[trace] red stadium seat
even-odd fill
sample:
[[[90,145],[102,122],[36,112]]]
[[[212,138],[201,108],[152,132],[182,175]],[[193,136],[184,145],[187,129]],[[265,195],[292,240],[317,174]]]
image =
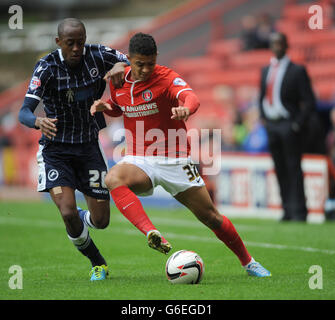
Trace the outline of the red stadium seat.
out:
[[[331,43],[328,44],[330,45],[324,45],[314,48],[314,52],[312,57],[313,61],[324,61],[322,62],[331,61],[335,61],[335,42]]]
[[[271,51],[269,50],[251,50],[253,51],[249,51],[236,54],[229,59],[229,63],[232,67],[239,68],[259,68],[268,64],[270,60],[270,59],[273,55]]]
[[[212,57],[203,56],[205,57],[193,57],[181,58],[177,59],[172,62],[171,67],[182,76],[186,79],[192,76],[196,73],[200,73],[209,71],[213,71],[222,69],[223,64],[220,60],[211,58]]]
[[[223,70],[220,72],[206,72],[208,73],[194,75],[190,81],[191,86],[195,89],[197,88],[208,89],[212,88],[216,85],[222,84],[231,86],[235,87],[243,85],[258,85],[260,80],[260,70],[250,71],[247,69],[243,71],[234,69],[229,70]]]
[[[313,5],[310,3],[306,3],[308,4],[301,4],[297,5],[293,4],[294,5],[288,5],[284,6],[282,16],[284,19],[297,21],[300,20],[306,21],[309,16],[309,15],[308,11],[310,6]]]
[[[313,87],[317,95],[317,97],[323,100],[327,101],[331,100],[335,98],[335,80],[331,81],[327,79],[322,79],[324,80],[314,81],[313,83]]]
[[[310,47],[316,45],[320,42],[320,38],[318,36],[321,32],[318,30],[314,31],[310,30],[308,31],[296,32],[292,32],[288,34],[287,34],[289,46],[292,47]]]
[[[326,80],[335,82],[335,61],[331,61],[333,62],[312,62],[308,63],[307,68],[309,74],[313,81],[323,80],[327,79]]]
[[[223,39],[225,40],[221,40],[211,43],[208,48],[207,54],[211,57],[221,59],[225,59],[241,51],[241,44],[242,46],[240,39]]]
[[[281,19],[276,22],[276,30],[288,34],[292,32],[297,32],[301,31],[302,27],[300,23],[294,20]]]

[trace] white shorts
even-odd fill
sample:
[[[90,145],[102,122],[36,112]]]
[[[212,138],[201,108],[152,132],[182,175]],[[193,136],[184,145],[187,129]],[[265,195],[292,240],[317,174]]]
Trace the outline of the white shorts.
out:
[[[147,192],[139,194],[141,196],[147,196],[152,195],[156,186],[160,185],[169,193],[173,196],[192,187],[199,187],[206,186],[191,158],[175,158],[153,157],[148,157],[127,155],[117,163],[129,163],[135,165],[144,171],[148,175],[152,182],[153,188]]]

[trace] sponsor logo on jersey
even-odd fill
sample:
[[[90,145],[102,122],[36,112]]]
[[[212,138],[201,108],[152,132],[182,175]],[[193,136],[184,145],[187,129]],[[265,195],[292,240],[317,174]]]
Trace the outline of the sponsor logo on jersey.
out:
[[[159,113],[158,105],[154,102],[154,103],[145,104],[134,106],[120,106],[121,110],[124,112],[125,116],[130,117],[140,117],[152,115],[158,113]]]
[[[178,77],[174,79],[173,84],[177,86],[186,86],[186,82],[182,79]]]
[[[41,82],[39,78],[35,76],[33,76],[30,83],[29,88],[32,90],[36,90],[41,84]]]
[[[143,100],[148,101],[150,101],[151,100],[153,96],[152,92],[148,89],[142,92],[142,96]]]

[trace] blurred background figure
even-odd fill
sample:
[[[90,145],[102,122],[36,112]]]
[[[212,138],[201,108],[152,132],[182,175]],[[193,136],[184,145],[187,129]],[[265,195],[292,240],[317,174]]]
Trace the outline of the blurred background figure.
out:
[[[265,49],[270,48],[270,35],[274,32],[276,31],[275,27],[273,23],[271,15],[267,13],[263,13],[258,16],[257,22],[258,20],[256,31],[257,38],[258,40],[258,44],[257,48],[261,49]]]
[[[306,129],[306,125],[310,118],[316,107],[314,94],[311,87],[310,80],[304,67],[303,66],[292,63],[286,53],[288,46],[286,35],[282,33],[275,33],[271,35],[270,44],[271,49],[274,55],[269,66],[265,67],[262,71],[262,78],[260,92],[260,105],[261,115],[266,127],[269,140],[269,148],[274,162],[275,170],[280,190],[284,213],[282,220],[306,221],[307,213],[307,209],[304,188],[304,180],[301,165],[303,150],[302,145]]]
[[[268,140],[267,133],[260,119],[259,112],[257,105],[252,105],[243,113],[243,121],[246,127],[247,133],[245,138],[242,143],[242,150],[249,153],[255,153],[268,152]]]
[[[246,51],[256,49],[269,49],[269,42],[270,34],[275,31],[275,27],[272,21],[271,16],[267,13],[262,13],[257,16],[247,15],[242,18],[242,30],[241,35],[242,45],[242,49]]]
[[[258,47],[257,28],[257,22],[255,17],[251,15],[248,15],[243,17],[241,22],[242,24],[241,41],[242,39],[242,49],[246,51],[249,50],[255,49]]]

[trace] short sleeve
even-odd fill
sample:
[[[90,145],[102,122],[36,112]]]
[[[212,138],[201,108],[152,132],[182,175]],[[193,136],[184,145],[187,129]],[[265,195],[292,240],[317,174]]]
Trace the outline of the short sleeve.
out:
[[[33,98],[39,100],[43,99],[42,98],[48,83],[52,75],[50,68],[47,63],[43,60],[39,60],[37,64],[35,66],[33,74],[31,79],[29,85],[26,95],[26,97]]]
[[[100,48],[103,58],[106,69],[111,69],[114,65],[115,64],[119,62],[124,62],[128,64],[129,66],[129,62],[126,55],[123,53],[115,49],[109,48],[111,47],[103,46],[101,44]]]
[[[169,80],[168,92],[171,99],[178,99],[179,95],[184,91],[190,90],[191,91],[192,89],[188,84],[180,75],[173,71],[171,71],[168,76]]]

